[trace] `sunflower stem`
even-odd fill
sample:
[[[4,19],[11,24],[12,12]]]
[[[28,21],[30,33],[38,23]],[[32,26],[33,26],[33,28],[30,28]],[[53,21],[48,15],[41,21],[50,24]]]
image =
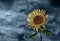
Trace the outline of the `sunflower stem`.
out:
[[[42,33],[40,33],[40,41],[42,41]]]
[[[42,41],[42,40],[43,36],[42,38],[43,34],[41,29],[40,36],[40,41]]]

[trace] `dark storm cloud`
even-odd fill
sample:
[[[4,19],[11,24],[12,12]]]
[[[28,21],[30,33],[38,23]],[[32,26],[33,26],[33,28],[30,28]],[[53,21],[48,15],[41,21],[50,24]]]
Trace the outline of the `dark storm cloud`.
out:
[[[55,7],[60,7],[60,0],[49,0],[51,5]]]
[[[4,6],[6,6],[7,9],[9,9],[13,6],[14,0],[0,0],[1,4],[2,2]]]
[[[0,0],[0,2],[7,3],[5,2],[10,3],[11,3],[15,0]]]

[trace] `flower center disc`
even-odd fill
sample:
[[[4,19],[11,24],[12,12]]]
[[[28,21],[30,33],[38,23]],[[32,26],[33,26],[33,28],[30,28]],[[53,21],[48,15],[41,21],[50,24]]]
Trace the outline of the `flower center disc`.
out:
[[[33,19],[34,24],[36,24],[37,25],[42,23],[43,21],[43,17],[38,15],[39,16],[34,17],[34,21]]]

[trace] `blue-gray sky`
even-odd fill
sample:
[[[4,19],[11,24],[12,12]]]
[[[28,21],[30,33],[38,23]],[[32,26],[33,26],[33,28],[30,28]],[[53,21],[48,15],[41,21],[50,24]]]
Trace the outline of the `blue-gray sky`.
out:
[[[28,0],[28,3],[27,0],[0,0],[0,41],[33,41],[28,38],[32,33],[33,35],[34,31],[30,29],[26,26],[27,24],[26,17],[27,19],[27,14],[33,10],[36,9],[42,9],[46,10],[46,14],[50,15],[49,16],[48,19],[48,23],[46,25],[47,29],[51,31],[52,31],[53,35],[51,37],[47,37],[45,34],[43,37],[43,41],[60,41],[60,1],[58,0]],[[39,36],[39,32],[37,36],[38,38],[35,40],[38,41],[40,40]]]

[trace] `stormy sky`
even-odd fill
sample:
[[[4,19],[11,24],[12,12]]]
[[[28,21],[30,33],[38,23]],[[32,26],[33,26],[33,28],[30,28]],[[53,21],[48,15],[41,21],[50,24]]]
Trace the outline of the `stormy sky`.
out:
[[[0,0],[0,41],[32,41],[34,40],[30,40],[28,37],[34,33],[34,31],[28,28],[27,25],[27,21],[26,21],[28,13],[34,10],[35,9],[42,9],[46,10],[46,14],[48,14],[48,23],[46,25],[47,29],[51,31],[52,31],[53,35],[52,33],[52,36],[48,37],[45,35],[43,37],[43,41],[60,41],[60,1],[58,0]],[[36,41],[40,41],[40,38],[38,33],[37,35],[38,39],[37,37]]]

